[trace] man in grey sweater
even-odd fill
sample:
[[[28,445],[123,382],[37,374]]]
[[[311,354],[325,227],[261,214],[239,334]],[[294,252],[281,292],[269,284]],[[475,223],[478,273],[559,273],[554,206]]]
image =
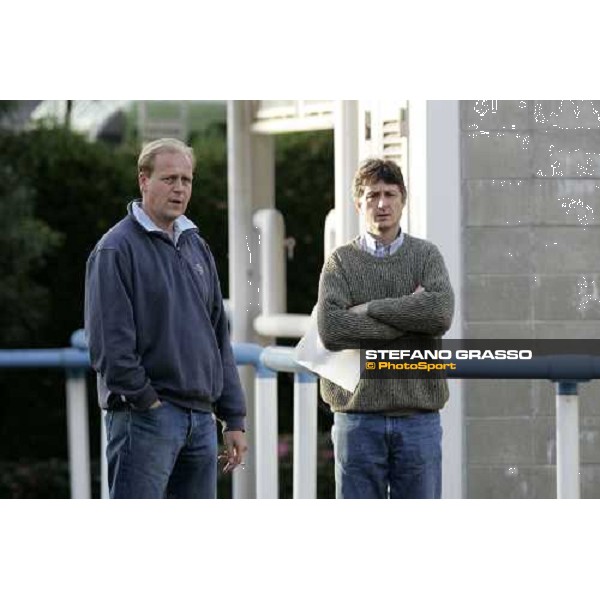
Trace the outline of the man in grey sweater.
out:
[[[356,209],[360,216],[365,233],[351,242],[336,249],[327,259],[321,275],[317,310],[319,333],[325,347],[333,351],[359,348],[370,340],[392,341],[405,336],[440,337],[450,328],[454,307],[454,298],[447,271],[439,250],[431,243],[402,232],[399,223],[406,201],[406,189],[400,167],[392,160],[370,159],[361,164],[354,178],[353,192]],[[412,379],[361,379],[353,394],[325,379],[321,379],[321,394],[334,413],[333,439],[335,456],[336,497],[341,498],[439,498],[441,494],[441,431],[439,411],[448,399],[448,388],[444,378],[416,378]]]

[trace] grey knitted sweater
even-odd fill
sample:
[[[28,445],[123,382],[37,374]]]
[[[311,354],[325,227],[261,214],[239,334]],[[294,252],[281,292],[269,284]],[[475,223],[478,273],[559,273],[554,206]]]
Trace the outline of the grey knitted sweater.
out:
[[[335,250],[327,260],[321,273],[317,313],[319,333],[325,348],[334,351],[360,347],[361,340],[392,340],[411,333],[439,337],[449,329],[454,311],[454,296],[443,259],[437,247],[430,242],[405,234],[404,242],[392,256],[379,258],[359,248],[359,238]],[[403,414],[420,410],[439,410],[448,399],[448,388],[445,379],[361,379],[353,394],[325,379],[321,379],[321,395],[334,411],[380,412],[388,414]],[[368,306],[365,314],[351,313],[348,308],[364,303]],[[420,284],[425,291],[412,294]]]

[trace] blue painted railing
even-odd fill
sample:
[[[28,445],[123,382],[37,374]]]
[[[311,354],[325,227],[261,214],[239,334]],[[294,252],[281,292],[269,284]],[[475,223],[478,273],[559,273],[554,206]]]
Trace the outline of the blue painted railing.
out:
[[[277,426],[277,396],[276,371],[294,372],[296,386],[294,438],[299,445],[294,452],[295,472],[298,467],[298,478],[295,482],[295,497],[314,497],[316,465],[312,447],[316,441],[316,377],[294,361],[293,347],[264,347],[248,343],[234,343],[233,347],[236,364],[253,366],[256,374],[256,395],[262,399],[257,404],[260,414],[257,418],[256,444],[257,456],[257,493],[259,497],[277,497],[277,466],[276,462]],[[557,411],[557,497],[579,497],[579,434],[578,383],[600,378],[600,356],[567,354],[537,357],[527,360],[454,360],[457,369],[445,371],[448,378],[547,379],[556,383]],[[88,453],[87,436],[81,433],[87,426],[86,403],[80,401],[85,392],[85,371],[91,367],[83,330],[78,330],[71,336],[71,348],[28,350],[0,350],[0,368],[64,368],[67,375],[67,398],[69,429],[69,448],[71,467],[71,484],[73,497],[89,497],[89,486],[78,483],[84,478],[83,471],[89,468],[89,464],[81,460],[75,474],[73,466],[79,455]]]

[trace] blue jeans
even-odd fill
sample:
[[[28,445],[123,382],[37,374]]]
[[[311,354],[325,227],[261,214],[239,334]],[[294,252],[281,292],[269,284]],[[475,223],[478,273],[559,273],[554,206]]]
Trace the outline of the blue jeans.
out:
[[[332,430],[335,460],[336,497],[341,499],[356,498],[366,499],[397,498],[441,498],[441,444],[442,430],[438,411],[401,417],[391,417],[370,413],[334,413],[334,424]]]
[[[216,424],[213,414],[183,409],[167,402],[157,408],[140,411],[129,409],[108,411],[106,415],[108,476],[109,480],[110,498],[215,498],[217,473],[217,439]]]

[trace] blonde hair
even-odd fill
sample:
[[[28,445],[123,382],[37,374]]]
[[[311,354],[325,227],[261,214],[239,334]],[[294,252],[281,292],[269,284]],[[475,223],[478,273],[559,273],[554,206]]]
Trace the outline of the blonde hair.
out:
[[[189,158],[192,164],[192,169],[195,168],[196,161],[193,149],[177,139],[173,138],[162,138],[150,142],[144,145],[140,153],[138,160],[138,173],[143,172],[148,175],[151,175],[153,170],[156,156],[163,153],[178,153],[183,154]]]

